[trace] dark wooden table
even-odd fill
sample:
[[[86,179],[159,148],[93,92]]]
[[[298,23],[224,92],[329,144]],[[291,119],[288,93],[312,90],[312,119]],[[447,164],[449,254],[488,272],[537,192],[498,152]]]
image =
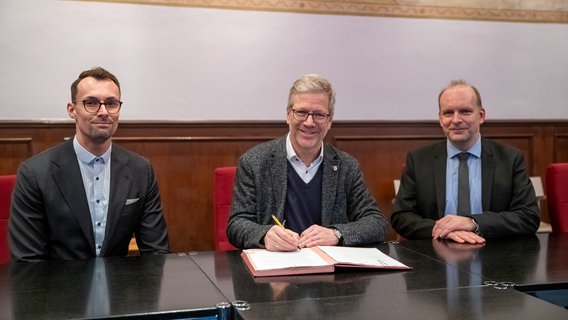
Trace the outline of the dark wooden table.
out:
[[[484,246],[474,247],[436,240],[406,241],[378,245],[379,249],[406,264],[413,267],[413,271],[389,271],[338,269],[334,274],[260,278],[253,278],[242,262],[238,251],[226,252],[203,252],[191,257],[230,301],[245,301],[244,307],[235,312],[237,318],[242,319],[481,319],[568,319],[568,310],[518,290],[520,285],[540,285],[559,284],[568,289],[568,237],[545,234],[535,236],[507,239],[489,240]]]
[[[185,317],[199,317],[214,316],[218,313],[215,307],[218,302],[227,302],[226,298],[211,282],[189,256],[172,255],[106,258],[71,261],[52,261],[28,263],[14,263],[0,266],[0,319],[74,319],[119,318],[124,317],[174,319]]]
[[[232,303],[234,307],[228,314],[229,318],[244,319],[514,319],[568,319],[568,310],[543,298],[551,292],[568,290],[568,235],[540,234],[528,237],[489,240],[482,246],[459,245],[451,242],[428,240],[395,242],[378,244],[379,249],[405,264],[414,267],[412,271],[394,271],[355,269],[338,269],[332,274],[253,278],[243,262],[238,251],[216,252],[201,252],[184,255],[177,255],[109,258],[72,261],[53,261],[0,265],[0,319],[93,319],[102,318],[125,319],[132,318],[159,319],[214,318],[218,315],[217,303]]]

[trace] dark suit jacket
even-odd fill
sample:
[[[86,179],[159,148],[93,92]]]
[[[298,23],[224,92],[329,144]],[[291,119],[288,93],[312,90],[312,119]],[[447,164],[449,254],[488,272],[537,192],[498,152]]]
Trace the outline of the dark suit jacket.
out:
[[[481,142],[482,180],[482,202],[483,214],[475,215],[481,235],[487,238],[508,236],[535,233],[539,226],[539,211],[535,193],[526,170],[522,154],[518,149],[482,138]],[[444,216],[446,195],[446,173],[447,145],[445,141],[408,153],[405,167],[391,217],[393,228],[402,236],[409,239],[431,238],[433,227],[436,221]]]
[[[74,151],[72,139],[26,160],[19,168],[16,185],[13,193],[9,226],[9,243],[14,261],[29,261],[49,259],[60,259],[65,260],[91,258],[96,255],[92,222],[78,161]],[[111,182],[105,239],[101,251],[101,256],[127,256],[129,243],[134,232],[141,253],[169,253],[167,228],[163,217],[159,191],[156,178],[152,167],[148,160],[113,143],[111,157]]]
[[[237,169],[231,211],[227,229],[227,235],[230,242],[238,248],[249,248],[264,247],[263,240],[265,234],[274,224],[271,218],[272,213],[282,221],[284,212],[287,188],[286,136],[256,146],[241,156]],[[322,226],[327,227],[333,226],[341,232],[344,238],[344,245],[362,245],[384,241],[387,234],[387,221],[366,187],[362,173],[356,160],[346,153],[338,150],[328,144],[324,144],[322,192]]]

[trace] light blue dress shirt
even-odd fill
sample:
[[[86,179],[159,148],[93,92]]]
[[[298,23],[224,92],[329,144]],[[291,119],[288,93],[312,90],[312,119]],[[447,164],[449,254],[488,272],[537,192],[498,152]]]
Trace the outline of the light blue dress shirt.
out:
[[[471,214],[479,214],[483,212],[482,207],[482,199],[481,194],[482,190],[481,181],[481,137],[480,135],[475,145],[467,151],[470,155],[468,159],[470,194],[470,198]],[[457,214],[458,172],[459,160],[457,156],[461,151],[456,148],[447,140],[447,156],[448,154],[446,170],[446,199],[445,214]]]
[[[100,157],[95,156],[80,145],[75,137],[73,141],[74,149],[76,153],[88,202],[92,223],[95,240],[96,257],[99,257],[103,245],[106,227],[110,188],[110,159],[112,146]]]
[[[287,159],[294,169],[305,183],[309,183],[313,178],[317,172],[319,167],[323,161],[323,141],[322,144],[320,154],[310,165],[309,167],[304,164],[302,160],[298,158],[290,140],[290,133],[288,133],[286,140],[286,145]]]

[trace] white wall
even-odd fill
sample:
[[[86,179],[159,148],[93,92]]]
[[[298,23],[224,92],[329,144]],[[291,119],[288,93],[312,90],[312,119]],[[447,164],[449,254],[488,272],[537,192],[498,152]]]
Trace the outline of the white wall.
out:
[[[288,89],[294,80],[304,73],[320,73],[331,80],[337,90],[336,120],[436,120],[437,94],[452,78],[465,78],[480,88],[489,119],[568,119],[568,24],[549,24],[412,19],[242,11],[47,0],[0,0],[0,119],[67,119],[65,107],[70,98],[69,87],[80,71],[100,65],[117,75],[122,85],[124,104],[120,119],[140,120],[283,120]]]

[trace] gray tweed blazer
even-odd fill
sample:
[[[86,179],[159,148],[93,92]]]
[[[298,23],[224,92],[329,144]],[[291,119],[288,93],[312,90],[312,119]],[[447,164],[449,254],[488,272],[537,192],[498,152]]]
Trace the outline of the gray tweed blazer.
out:
[[[251,248],[264,248],[264,235],[274,224],[271,218],[272,213],[282,221],[284,214],[287,186],[286,136],[260,144],[252,148],[240,157],[234,185],[232,206],[227,228],[227,235],[230,242],[235,246],[242,249]],[[384,241],[387,235],[387,220],[377,206],[376,202],[367,189],[357,160],[352,156],[324,142],[322,193],[322,223],[324,227],[335,227],[343,234],[345,246],[365,245]]]

